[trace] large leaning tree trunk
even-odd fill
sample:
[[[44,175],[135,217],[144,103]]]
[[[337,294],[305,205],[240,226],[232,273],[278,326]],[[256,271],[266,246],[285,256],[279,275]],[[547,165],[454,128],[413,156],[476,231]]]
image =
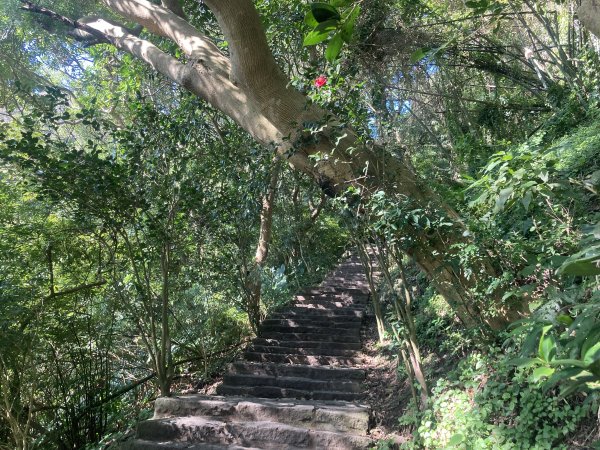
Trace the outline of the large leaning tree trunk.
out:
[[[484,256],[472,276],[452,262],[454,245],[465,241],[463,228],[457,216],[415,175],[406,162],[361,144],[352,130],[343,126],[324,109],[309,102],[306,96],[290,87],[287,78],[277,65],[267,43],[266,36],[252,0],[203,0],[216,18],[229,47],[229,57],[225,56],[211,40],[188,22],[177,0],[164,0],[161,6],[145,0],[101,0],[105,6],[128,21],[139,24],[135,31],[108,19],[87,17],[80,20],[70,19],[23,0],[23,9],[50,16],[73,28],[71,35],[89,42],[109,43],[145,62],[158,72],[202,99],[234,120],[258,142],[266,147],[274,149],[296,169],[310,175],[329,196],[343,194],[349,186],[358,187],[363,195],[382,190],[391,195],[401,194],[410,198],[416,207],[432,207],[449,215],[455,226],[447,227],[431,236],[423,235],[409,225],[401,232],[412,235],[414,244],[407,250],[466,324],[475,324],[483,318],[469,291],[479,279],[496,275]],[[149,41],[140,37],[140,28],[170,40],[180,48],[186,58],[183,62],[163,51]],[[496,299],[496,313],[483,319],[491,328],[498,328],[516,317]]]

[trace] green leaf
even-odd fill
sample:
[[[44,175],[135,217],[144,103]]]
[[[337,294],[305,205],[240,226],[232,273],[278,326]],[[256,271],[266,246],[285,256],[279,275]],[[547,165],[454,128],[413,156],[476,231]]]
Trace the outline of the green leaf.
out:
[[[416,63],[420,61],[428,55],[431,49],[429,48],[420,48],[411,54],[410,61],[412,63]]]
[[[534,365],[541,364],[543,361],[539,358],[514,358],[507,361],[507,365],[518,367],[530,367]]]
[[[452,447],[457,445],[465,441],[465,436],[461,433],[456,433],[449,439],[448,443],[448,447]]]
[[[538,354],[540,358],[544,361],[550,361],[553,359],[556,352],[556,341],[554,336],[547,334],[551,327],[552,326],[546,326],[543,330],[542,335],[540,339],[538,350]]]
[[[582,357],[583,361],[587,364],[591,364],[597,359],[600,357],[600,342],[596,342],[595,344],[585,350],[585,352]]]
[[[586,368],[588,364],[582,361],[574,359],[556,359],[547,362],[551,366],[572,366],[580,368]]]
[[[557,271],[558,275],[587,276],[591,276],[600,275],[600,245],[594,245],[569,257]]]
[[[531,275],[536,271],[537,267],[536,263],[525,267],[519,272],[520,275],[524,277],[527,277]]]
[[[310,4],[311,11],[314,17],[317,22],[322,23],[330,20],[334,20],[338,21],[341,17],[337,9],[333,6],[327,3],[318,2]]]
[[[549,367],[537,367],[533,372],[533,373],[530,378],[530,381],[535,382],[539,381],[542,377],[550,377],[554,372],[556,370]]]
[[[528,211],[532,200],[533,194],[531,190],[527,190],[529,191],[526,191],[522,199],[521,198],[521,203],[522,203],[526,211]]]
[[[304,20],[305,24],[312,28],[313,28],[317,27],[319,23],[315,18],[311,10],[305,16]]]
[[[303,45],[306,46],[315,45],[323,41],[328,37],[330,32],[335,30],[339,22],[336,20],[332,20],[325,22],[321,23],[313,30],[306,35],[304,39]]]
[[[348,15],[345,18],[342,24],[341,29],[341,33],[342,39],[346,42],[350,42],[354,31],[356,19],[357,19],[360,13],[360,5],[355,5]]]
[[[560,323],[564,325],[569,326],[573,323],[574,319],[570,316],[566,314],[559,314],[558,316],[557,314],[556,320]]]
[[[512,194],[514,190],[513,187],[508,187],[501,190],[496,201],[496,203],[493,211],[494,213],[498,213],[503,210],[506,203]]]
[[[350,6],[353,2],[355,0],[330,0],[329,2],[332,6],[337,7],[345,7]]]
[[[326,59],[332,64],[338,56],[341,50],[343,44],[343,40],[340,33],[336,33],[330,41],[327,47],[325,55]]]

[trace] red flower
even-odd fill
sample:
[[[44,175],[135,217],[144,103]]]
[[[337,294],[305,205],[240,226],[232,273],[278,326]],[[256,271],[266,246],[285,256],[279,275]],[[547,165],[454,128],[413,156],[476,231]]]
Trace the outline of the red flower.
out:
[[[323,75],[321,75],[315,79],[314,84],[317,88],[320,88],[327,84],[327,78]]]

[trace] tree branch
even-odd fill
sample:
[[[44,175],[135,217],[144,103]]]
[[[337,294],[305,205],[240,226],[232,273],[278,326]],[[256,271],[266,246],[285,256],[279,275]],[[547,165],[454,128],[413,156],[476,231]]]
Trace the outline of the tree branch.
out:
[[[187,18],[181,4],[180,0],[162,0],[161,2],[163,7],[171,11],[178,16],[185,20],[187,20]]]
[[[107,7],[128,19],[141,25],[154,34],[165,37],[176,43],[192,62],[203,65],[207,70],[224,77],[229,77],[230,65],[228,58],[224,56],[214,43],[180,16],[165,7],[153,4],[146,0],[101,0]]]
[[[74,38],[80,41],[89,42],[92,37],[98,40],[102,43],[109,43],[109,41],[103,36],[90,27],[83,21],[70,19],[51,10],[37,5],[27,0],[20,0],[22,4],[21,9],[30,12],[41,14],[49,17],[70,27],[74,30],[78,30],[81,32],[68,33]]]

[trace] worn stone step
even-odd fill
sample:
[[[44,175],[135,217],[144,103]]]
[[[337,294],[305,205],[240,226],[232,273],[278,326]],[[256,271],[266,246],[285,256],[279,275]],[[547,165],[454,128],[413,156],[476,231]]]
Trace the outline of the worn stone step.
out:
[[[138,425],[138,438],[156,441],[169,441],[193,443],[202,443],[223,444],[243,446],[252,446],[267,450],[276,450],[300,448],[331,449],[364,449],[372,443],[368,437],[345,433],[304,429],[285,424],[267,421],[235,422],[237,421],[224,422],[210,418],[190,416],[166,419],[159,419],[142,422]]]
[[[291,347],[284,347],[272,345],[268,345],[252,344],[249,348],[249,352],[273,353],[294,355],[306,355],[339,356],[355,356],[357,351],[334,348],[313,348]]]
[[[299,308],[326,309],[331,309],[335,310],[339,309],[358,310],[360,311],[365,309],[366,305],[343,301],[319,300],[311,299],[313,300],[300,300],[295,302],[291,304],[292,307]]]
[[[361,383],[355,380],[323,380],[300,377],[274,376],[265,375],[241,374],[228,374],[224,376],[224,383],[217,388],[217,392],[221,394],[220,388],[225,385],[232,386],[259,387],[263,386],[314,392],[319,391],[328,391],[346,393],[358,393],[362,391]]]
[[[315,355],[286,354],[282,353],[268,353],[252,351],[248,351],[244,353],[244,357],[247,361],[260,362],[294,364],[299,364],[317,366],[321,365],[338,366],[350,366],[362,365],[364,362],[364,358],[357,356],[337,356]]]
[[[351,297],[368,296],[368,289],[344,288],[338,288],[334,286],[325,286],[323,287],[313,288],[302,291],[300,295],[318,295],[337,294],[341,294],[351,296]]]
[[[323,380],[342,380],[363,381],[366,377],[366,373],[364,370],[352,368],[338,368],[327,366],[322,367],[306,365],[278,364],[260,363],[238,361],[231,364],[229,368],[230,373],[260,375],[277,376],[300,377]]]
[[[335,328],[337,333],[337,328],[360,330],[361,324],[361,319],[349,317],[340,319],[326,318],[321,319],[317,317],[308,318],[304,317],[280,317],[272,319],[263,320],[262,327],[282,326],[290,328],[304,327],[323,328],[328,328],[331,333],[331,329]]]
[[[298,293],[295,297],[301,299],[319,299],[342,300],[347,300],[354,301],[355,299],[349,294],[343,292],[327,291],[323,291],[316,289],[313,293],[307,292]]]
[[[322,311],[327,311],[352,313],[361,317],[363,316],[366,309],[366,305],[347,305],[339,303],[319,302],[304,303],[302,302],[297,302],[293,304],[292,303],[291,308],[298,311],[305,310],[313,312]]]
[[[318,321],[324,323],[351,323],[360,324],[362,320],[363,311],[360,311],[361,315],[353,314],[343,314],[332,311],[323,311],[322,313],[318,310],[298,307],[297,310],[290,310],[291,308],[283,312],[272,314],[268,320],[275,320],[279,319],[290,320],[307,320]]]
[[[338,308],[351,308],[360,309],[366,306],[362,303],[355,303],[354,300],[347,298],[337,298],[315,297],[297,296],[294,305],[320,305],[333,307]]]
[[[365,304],[356,303],[351,300],[345,299],[326,299],[315,297],[303,297],[297,300],[291,306],[299,307],[322,308],[327,309],[334,308],[332,309],[343,308],[361,310],[365,308]]]
[[[179,397],[160,397],[156,400],[154,419],[182,416],[195,416],[218,417],[228,420],[234,419],[244,421],[254,420],[265,421],[276,421],[293,426],[327,431],[348,432],[365,435],[368,428],[370,411],[368,407],[346,402],[328,401],[330,402],[299,400],[270,400],[258,398],[191,395]]]
[[[351,283],[343,284],[338,281],[334,280],[325,280],[322,284],[317,287],[317,289],[321,289],[327,291],[332,290],[335,292],[345,293],[348,295],[364,295],[369,293],[369,286],[367,282],[355,283]]]
[[[185,442],[151,441],[140,439],[134,439],[119,447],[122,450],[262,450],[257,447],[240,446],[236,445],[200,443],[192,444]],[[295,450],[296,448],[288,446],[286,450]]]
[[[362,319],[365,310],[353,308],[312,308],[297,306],[299,307],[289,307],[277,313],[272,314],[272,317],[310,317],[317,316],[323,318],[331,318],[340,319],[355,318]]]
[[[364,275],[360,276],[356,275],[350,276],[341,273],[339,274],[335,274],[326,278],[321,285],[321,286],[326,283],[330,285],[335,284],[337,288],[357,287],[362,288],[368,285],[366,277]]]
[[[318,326],[304,325],[300,325],[296,323],[289,323],[288,321],[276,320],[264,320],[259,329],[259,336],[264,332],[300,333],[323,334],[332,335],[332,328],[335,328],[335,335],[340,336],[360,336],[360,327],[356,326],[348,327],[337,327],[331,326],[331,324]]]
[[[328,342],[304,340],[284,340],[260,338],[256,338],[252,341],[254,345],[269,346],[284,347],[305,349],[326,350],[359,350],[363,347],[360,343],[340,342]]]
[[[364,399],[364,393],[360,393],[339,391],[329,391],[289,388],[265,385],[263,386],[246,386],[223,384],[218,387],[218,393],[222,395],[247,395],[255,397],[268,398],[290,398],[312,400],[358,401]]]
[[[357,333],[350,335],[342,335],[327,333],[315,333],[305,332],[307,333],[300,332],[296,333],[292,332],[270,331],[259,331],[259,338],[282,340],[284,341],[295,340],[314,341],[327,342],[360,343],[360,335]]]
[[[325,300],[332,301],[340,301],[351,302],[355,304],[361,305],[366,303],[368,299],[369,295],[368,294],[352,295],[346,293],[342,293],[330,292],[323,291],[316,294],[307,294],[309,293],[297,294],[295,297],[297,301]]]

